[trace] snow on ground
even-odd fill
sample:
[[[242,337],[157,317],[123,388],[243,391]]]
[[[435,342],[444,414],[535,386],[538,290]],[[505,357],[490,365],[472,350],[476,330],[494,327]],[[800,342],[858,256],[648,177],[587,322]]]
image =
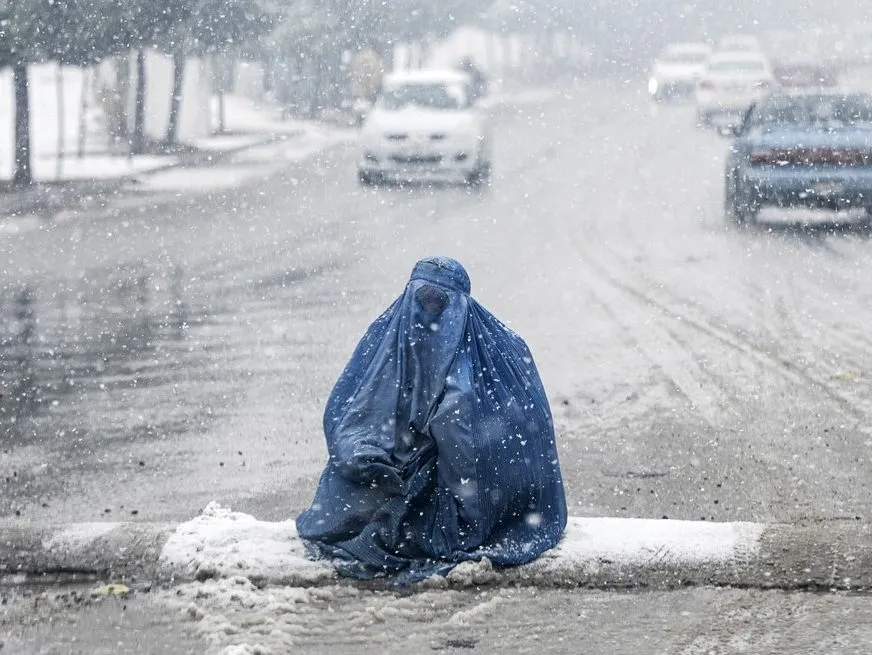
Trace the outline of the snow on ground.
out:
[[[160,168],[174,163],[176,158],[147,156],[131,158],[109,154],[110,146],[106,133],[101,110],[92,103],[82,111],[81,99],[85,75],[81,69],[73,67],[58,68],[56,64],[42,64],[29,67],[30,89],[32,167],[35,178],[42,181],[116,178]],[[14,132],[14,113],[11,72],[7,69],[0,72],[0,179],[10,179],[12,175]],[[65,102],[62,120],[58,121],[57,90],[62,88]],[[80,145],[80,126],[84,131],[82,157],[78,156]],[[58,158],[59,150],[65,154]]]
[[[14,236],[40,229],[44,226],[45,221],[38,216],[30,215],[16,216],[15,220],[4,220],[0,221],[0,237],[5,236]]]
[[[67,153],[78,152],[79,143],[80,119],[84,118],[86,152],[90,152],[97,148],[105,149],[105,138],[99,138],[102,129],[99,112],[93,107],[86,109],[85,115],[81,117],[81,99],[84,76],[82,70],[74,67],[64,67],[59,80],[57,66],[53,64],[43,64],[29,67],[31,123],[32,127],[31,148],[37,159],[51,158],[52,163],[60,144]],[[12,174],[14,130],[14,98],[11,72],[9,68],[0,71],[0,179],[8,179]],[[57,89],[62,88],[66,105],[62,121],[58,121],[57,104]]]
[[[257,133],[262,134],[266,133],[275,135],[286,134],[298,134],[304,131],[307,125],[305,121],[283,118],[281,105],[265,99],[256,99],[239,95],[228,94],[224,96],[225,114],[225,132],[233,134]],[[218,124],[218,98],[213,98],[212,110],[213,114],[213,124]]]
[[[569,521],[564,537],[558,546],[527,566],[532,577],[553,578],[567,572],[598,568],[603,561],[619,566],[670,565],[694,565],[745,560],[756,553],[763,527],[759,524],[611,518],[573,518]],[[275,584],[317,584],[333,579],[334,573],[327,563],[309,561],[292,520],[277,523],[263,522],[249,515],[235,512],[212,502],[199,517],[180,526],[167,543],[162,554],[162,561],[167,570],[188,578],[225,578],[244,575],[259,582]],[[479,584],[482,580],[472,580],[475,575],[495,576],[487,562],[467,564],[457,568],[451,582]]]
[[[558,92],[552,89],[544,88],[533,88],[528,90],[507,92],[497,92],[491,94],[479,101],[479,105],[484,108],[493,108],[503,104],[519,105],[540,103],[545,102],[557,96]]]
[[[252,147],[243,149],[231,155],[226,164],[203,167],[181,167],[143,176],[136,183],[137,192],[203,192],[224,190],[239,187],[252,180],[265,178],[289,162],[302,162],[330,147],[352,141],[356,138],[356,131],[309,124],[305,126],[305,132],[290,136],[281,136],[275,140],[268,141]]]
[[[46,551],[77,551],[90,544],[95,540],[110,533],[118,526],[109,522],[91,522],[89,523],[72,524],[60,533],[53,535],[51,539],[44,541],[42,545]]]
[[[269,138],[270,135],[253,133],[251,134],[220,134],[205,138],[192,140],[189,143],[195,147],[215,152],[223,153],[255,146],[264,142],[265,138]]]
[[[132,157],[92,154],[88,154],[81,158],[74,156],[63,159],[59,169],[57,157],[37,157],[32,162],[34,177],[41,181],[107,179],[115,179],[149,172],[176,165],[179,161],[176,157],[147,155]]]
[[[462,592],[425,590],[412,595],[386,591],[366,591],[345,584],[306,589],[276,586],[260,589],[244,578],[238,578],[180,585],[170,590],[158,592],[158,600],[178,616],[192,623],[196,633],[208,644],[206,653],[218,655],[277,655],[290,652],[295,648],[329,641],[350,644],[371,644],[374,652],[379,652],[379,642],[398,639],[394,632],[384,630],[385,623],[400,621],[414,626],[434,622],[462,629],[465,624],[499,608],[502,591],[488,592],[485,603],[466,608],[461,600]],[[337,652],[328,647],[326,652]]]
[[[161,560],[167,569],[187,577],[208,577],[223,578],[244,576],[277,584],[318,583],[335,577],[333,570],[323,562],[313,562],[308,559],[302,541],[298,538],[294,520],[275,523],[260,521],[249,515],[231,511],[213,502],[208,505],[200,516],[178,527],[162,549]]]
[[[383,627],[388,622],[402,622],[409,629],[432,622],[451,630],[463,630],[466,625],[488,621],[515,592],[512,588],[476,590],[476,586],[497,581],[500,575],[487,561],[462,563],[444,579],[427,581],[413,593],[371,590],[339,582],[329,564],[309,560],[291,519],[273,524],[211,503],[200,516],[178,527],[165,546],[161,558],[165,571],[205,580],[183,584],[162,592],[161,602],[195,625],[195,629],[216,655],[268,655],[287,652],[297,645],[319,643],[325,634],[336,640],[336,631],[342,631],[342,642],[374,644],[397,637]],[[681,564],[724,563],[754,556],[764,527],[758,524],[603,518],[571,518],[562,543],[526,567],[528,580],[540,581],[544,586],[571,573],[577,574],[598,569],[604,561],[620,566],[665,566]]]
[[[258,178],[262,179],[271,172],[271,167],[265,165],[245,167],[225,166],[212,166],[205,168],[184,168],[172,169],[141,177],[136,181],[135,186],[136,191],[144,193],[171,192],[181,195],[185,193],[208,192],[236,188],[243,185],[247,181]]]
[[[302,130],[297,136],[282,138],[267,146],[249,149],[235,154],[230,161],[235,164],[248,164],[280,161],[287,162],[297,162],[305,160],[321,151],[339,144],[352,142],[357,139],[358,134],[357,130],[340,128],[312,123],[300,123]]]

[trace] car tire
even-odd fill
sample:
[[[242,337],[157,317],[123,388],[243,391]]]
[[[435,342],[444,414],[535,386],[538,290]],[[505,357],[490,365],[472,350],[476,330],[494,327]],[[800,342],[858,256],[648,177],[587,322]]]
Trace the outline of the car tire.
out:
[[[727,173],[725,176],[724,199],[724,204],[725,218],[735,224],[739,225],[752,224],[756,222],[757,212],[757,207],[747,200],[747,194],[745,194],[739,184],[735,179],[734,175]]]
[[[755,223],[757,218],[758,208],[752,203],[748,201],[747,196],[743,191],[739,184],[736,183],[733,198],[735,221],[737,224],[750,225]]]
[[[486,186],[489,184],[492,170],[490,162],[480,163],[468,176],[466,181],[467,185],[475,188]]]
[[[735,199],[735,184],[731,175],[728,172],[725,176],[724,187],[724,217],[727,222],[733,223],[737,222],[737,211]]]
[[[377,185],[377,180],[376,176],[372,173],[364,171],[358,171],[358,181],[360,186],[372,187]]]

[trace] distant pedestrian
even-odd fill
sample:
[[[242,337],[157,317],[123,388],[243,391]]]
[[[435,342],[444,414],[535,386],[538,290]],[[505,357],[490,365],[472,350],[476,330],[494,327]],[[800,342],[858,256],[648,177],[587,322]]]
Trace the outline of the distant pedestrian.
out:
[[[485,75],[472,59],[467,57],[461,60],[458,68],[469,75],[471,80],[470,96],[471,102],[476,102],[488,94],[488,81]]]
[[[558,543],[567,521],[566,504],[551,414],[543,386],[526,343],[471,297],[468,274],[457,261],[435,256],[418,262],[402,295],[370,326],[334,388],[323,416],[329,458],[311,506],[297,518],[298,532],[317,555],[332,558],[340,573],[365,579],[382,574],[396,575],[400,584],[447,572],[459,562],[486,558],[499,567],[529,562]]]
[[[374,50],[367,48],[353,53],[349,66],[351,85],[351,95],[353,100],[364,100],[370,103],[374,102],[381,86],[384,73],[382,61]]]

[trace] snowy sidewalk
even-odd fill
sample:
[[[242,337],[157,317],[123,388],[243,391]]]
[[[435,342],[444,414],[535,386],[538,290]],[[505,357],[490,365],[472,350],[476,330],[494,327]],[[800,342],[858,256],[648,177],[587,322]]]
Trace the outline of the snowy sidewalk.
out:
[[[225,132],[181,145],[174,154],[129,157],[87,153],[83,158],[73,157],[65,159],[59,170],[56,159],[36,158],[33,163],[38,183],[23,189],[0,183],[0,235],[25,232],[39,225],[42,217],[50,216],[67,209],[84,208],[96,198],[107,198],[124,189],[135,189],[140,192],[175,190],[203,191],[223,184],[232,186],[247,177],[234,174],[230,169],[241,171],[246,167],[245,155],[262,149],[270,156],[273,144],[281,151],[277,161],[288,161],[307,157],[334,144],[351,138],[350,132],[321,122],[282,119],[280,107],[267,102],[259,103],[245,97],[227,96],[225,109],[226,115]],[[7,220],[23,216],[27,225],[18,225],[19,221]],[[60,180],[53,179],[58,170],[62,174]]]
[[[790,589],[868,589],[872,584],[872,531],[866,523],[794,525],[609,518],[571,518],[561,544],[526,566],[502,570],[493,569],[487,561],[461,564],[445,578],[434,578],[421,584],[431,587],[530,585],[547,587],[658,588],[703,585]],[[258,586],[271,585],[320,586],[337,583],[336,573],[326,562],[308,560],[292,520],[275,523],[261,521],[211,503],[199,517],[179,525],[139,523],[93,523],[41,528],[11,519],[0,523],[0,580],[23,583],[30,579],[75,572],[120,580],[157,580],[175,582],[244,577]]]
[[[326,116],[324,122],[284,119],[280,106],[266,101],[259,103],[246,97],[226,96],[225,101],[226,133],[192,141],[176,155],[149,155],[134,157],[89,154],[82,159],[72,157],[65,160],[61,169],[63,180],[43,182],[22,189],[0,187],[0,236],[18,234],[39,228],[44,217],[69,209],[79,209],[125,189],[135,189],[138,193],[161,192],[206,191],[237,186],[264,174],[267,166],[279,162],[301,161],[337,144],[352,142],[358,130],[340,126],[341,121]],[[489,110],[545,102],[557,95],[552,89],[510,89],[483,99],[482,105]],[[53,159],[40,162],[47,175],[57,171],[57,162]],[[24,223],[9,219],[23,216]]]

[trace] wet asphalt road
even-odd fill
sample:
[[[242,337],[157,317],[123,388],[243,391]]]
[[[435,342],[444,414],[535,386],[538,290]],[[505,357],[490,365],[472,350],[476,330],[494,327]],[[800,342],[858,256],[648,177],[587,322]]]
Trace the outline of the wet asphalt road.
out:
[[[867,596],[800,594],[769,591],[722,589],[697,589],[639,593],[524,588],[480,591],[429,591],[416,594],[362,593],[346,588],[272,590],[269,595],[285,603],[282,610],[264,614],[260,602],[244,600],[220,606],[222,613],[202,618],[194,603],[148,595],[126,599],[88,600],[88,589],[67,589],[59,593],[34,590],[7,593],[0,614],[0,626],[15,624],[0,635],[0,650],[6,655],[112,655],[123,652],[169,655],[245,655],[291,653],[362,655],[375,652],[402,655],[409,653],[528,653],[614,655],[736,655],[866,655],[872,643],[872,607]]]
[[[415,260],[435,252],[456,256],[469,268],[476,297],[529,340],[553,404],[572,514],[793,522],[869,520],[870,396],[869,391],[872,245],[865,230],[820,223],[810,228],[781,213],[757,228],[738,229],[725,225],[720,205],[724,140],[695,128],[688,107],[653,108],[633,89],[590,87],[498,117],[495,185],[481,194],[461,189],[358,189],[354,182],[353,149],[340,145],[301,165],[284,163],[282,143],[241,157],[237,167],[259,178],[233,190],[192,193],[132,191],[24,234],[0,237],[0,380],[3,387],[0,515],[24,521],[186,520],[212,499],[265,518],[286,518],[308,504],[325,456],[319,416],[329,390],[366,325],[399,293]],[[314,591],[302,602],[297,589],[267,591],[292,596],[293,613],[265,618],[240,603],[214,607],[230,626],[217,643],[269,642],[290,634],[298,652],[491,652],[608,653],[867,653],[872,639],[867,598],[706,589],[643,594],[523,590],[382,595],[337,588]],[[6,591],[0,619],[6,653],[205,652],[216,631],[158,595],[83,605],[69,602],[69,591],[51,592],[37,610],[32,596]]]
[[[367,324],[400,293],[415,260],[434,253],[452,255],[468,266],[477,298],[526,338],[534,352],[554,409],[572,514],[792,522],[870,519],[870,371],[872,367],[872,244],[865,229],[796,221],[821,217],[775,213],[759,226],[741,230],[724,224],[721,205],[724,139],[696,128],[689,107],[652,107],[635,87],[589,85],[547,101],[501,112],[496,133],[496,175],[492,188],[479,192],[456,188],[359,189],[354,182],[354,147],[337,146],[299,165],[281,162],[281,144],[246,155],[237,167],[257,171],[257,179],[237,189],[192,193],[128,193],[29,232],[0,239],[0,377],[2,381],[0,514],[25,521],[186,520],[212,499],[264,518],[286,518],[307,506],[325,458],[319,417],[330,388]]]

